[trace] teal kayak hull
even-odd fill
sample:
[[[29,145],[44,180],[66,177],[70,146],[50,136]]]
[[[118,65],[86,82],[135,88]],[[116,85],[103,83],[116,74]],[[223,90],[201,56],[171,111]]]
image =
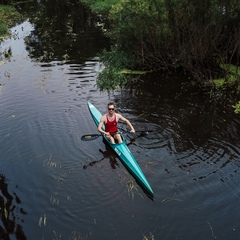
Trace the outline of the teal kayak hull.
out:
[[[148,195],[152,198],[154,197],[154,193],[145,176],[137,162],[133,155],[127,146],[123,136],[122,136],[124,141],[121,143],[112,144],[106,137],[103,133],[102,135],[104,139],[105,139],[108,144],[114,151],[118,156],[122,162],[144,190],[145,190]],[[96,125],[98,126],[100,122],[100,117],[101,119],[102,115],[98,109],[92,104],[88,101],[88,107],[92,117]],[[103,125],[103,129],[104,131],[104,127]]]

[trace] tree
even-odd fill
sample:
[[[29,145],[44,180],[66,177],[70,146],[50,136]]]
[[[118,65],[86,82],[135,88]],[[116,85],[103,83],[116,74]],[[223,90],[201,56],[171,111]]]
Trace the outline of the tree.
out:
[[[182,68],[192,73],[196,79],[204,81],[213,77],[221,73],[220,64],[235,60],[238,64],[239,57],[240,31],[240,3],[236,0],[202,0],[204,1],[192,0],[121,0],[112,7],[109,13],[109,18],[111,25],[109,36],[111,36],[120,50],[131,52],[135,58],[136,66],[153,70],[157,70],[162,67],[170,69]]]

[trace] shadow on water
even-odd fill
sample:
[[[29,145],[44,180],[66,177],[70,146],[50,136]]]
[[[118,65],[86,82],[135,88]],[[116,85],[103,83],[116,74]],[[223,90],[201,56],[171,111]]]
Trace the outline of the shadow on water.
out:
[[[17,193],[10,194],[6,177],[2,174],[0,174],[0,214],[2,225],[1,223],[0,230],[0,239],[11,239],[11,235],[15,235],[16,239],[20,240],[24,240],[27,239],[22,228],[21,224],[17,222],[21,221],[19,214],[27,214],[22,208],[17,206],[22,203],[21,202],[20,198],[15,194]]]
[[[109,163],[112,169],[117,169],[115,168],[120,166],[119,165],[117,161],[117,155],[115,155],[111,148],[106,144],[105,145],[106,149],[104,151],[101,149],[99,149],[99,152],[102,153],[103,157],[99,160],[94,161],[90,162],[82,167],[84,168],[82,169],[85,169],[89,167],[90,165],[90,167],[94,166],[94,165],[99,163],[106,159],[109,159]]]

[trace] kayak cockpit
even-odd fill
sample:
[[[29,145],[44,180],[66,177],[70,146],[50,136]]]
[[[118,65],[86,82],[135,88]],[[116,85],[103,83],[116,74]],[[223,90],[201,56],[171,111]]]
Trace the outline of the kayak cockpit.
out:
[[[122,141],[122,143],[120,143],[116,140],[118,139],[114,139],[115,141],[115,143],[113,143],[107,138],[105,134],[103,134],[104,138],[109,144],[114,146],[117,145],[121,145],[123,143],[126,143],[126,141],[123,134],[121,133],[123,132],[118,132],[116,133],[120,134]]]

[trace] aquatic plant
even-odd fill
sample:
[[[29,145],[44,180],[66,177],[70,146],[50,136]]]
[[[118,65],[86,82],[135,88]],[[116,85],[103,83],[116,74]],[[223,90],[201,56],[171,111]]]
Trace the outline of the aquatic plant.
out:
[[[151,232],[149,236],[145,236],[144,234],[143,239],[144,240],[155,240],[155,238],[153,234]]]
[[[134,182],[132,181],[128,181],[127,184],[128,191],[129,195],[131,195],[133,201],[134,199],[134,195],[135,197],[134,191],[137,192],[138,192],[138,190]]]

